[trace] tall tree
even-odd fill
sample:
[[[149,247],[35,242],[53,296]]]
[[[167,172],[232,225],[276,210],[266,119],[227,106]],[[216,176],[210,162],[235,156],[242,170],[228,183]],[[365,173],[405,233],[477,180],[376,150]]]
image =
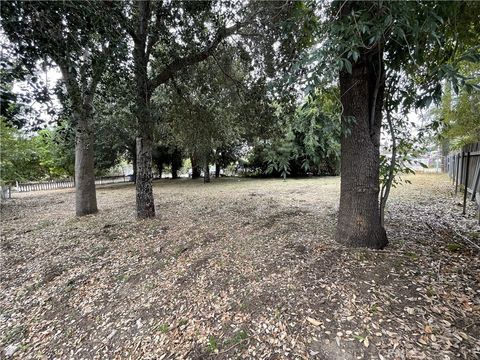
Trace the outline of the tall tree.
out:
[[[339,81],[341,93],[343,134],[341,142],[341,194],[336,237],[338,241],[348,246],[362,246],[381,249],[388,244],[380,210],[379,191],[379,139],[384,111],[395,112],[404,115],[413,108],[425,107],[440,97],[442,80],[448,79],[458,86],[463,85],[471,88],[464,77],[458,73],[459,60],[479,61],[478,47],[472,46],[472,39],[478,39],[478,21],[480,6],[473,2],[437,2],[333,1],[317,1],[311,10],[318,15],[319,22],[313,28],[318,37],[313,41],[316,45],[308,50],[304,62],[294,74],[305,78],[310,88],[335,77]],[[322,11],[318,10],[317,5],[323,6]],[[383,208],[387,199],[383,198],[382,203]],[[386,88],[386,83],[395,85]],[[388,98],[388,107],[384,106]]]
[[[155,2],[148,0],[130,3],[126,12],[117,12],[123,25],[130,35],[133,41],[133,58],[134,68],[137,130],[136,149],[136,194],[137,218],[149,218],[155,216],[154,198],[152,188],[152,140],[153,127],[151,109],[151,100],[153,92],[159,87],[167,82],[178,72],[209,57],[220,43],[239,29],[241,25],[226,26],[227,20],[232,20],[232,13],[222,14],[213,11],[213,6],[211,2]],[[129,12],[130,18],[124,14]]]
[[[93,1],[71,1],[55,2],[43,1],[33,2],[14,1],[2,3],[2,27],[12,43],[16,45],[17,53],[30,68],[34,68],[39,60],[47,61],[52,60],[60,68],[71,108],[71,120],[76,129],[75,156],[76,215],[80,216],[98,212],[94,179],[94,135],[92,127],[93,103],[96,90],[115,46],[119,43],[121,38],[114,27],[115,23],[110,21],[109,8],[115,4]]]
[[[241,139],[242,130],[245,124],[241,110],[246,95],[243,90],[245,86],[244,82],[248,71],[249,64],[241,60],[232,45],[224,44],[220,50],[221,54],[213,56],[209,59],[195,66],[176,78],[169,95],[171,97],[167,122],[169,122],[178,142],[190,153],[194,154],[199,158],[204,171],[205,182],[209,182],[209,165],[213,162],[220,161],[223,151],[223,159],[227,159],[228,147]]]
[[[155,215],[154,201],[152,187],[152,125],[151,102],[153,92],[189,66],[204,61],[212,55],[220,43],[241,29],[246,30],[246,36],[256,36],[249,26],[265,28],[265,21],[262,25],[262,18],[274,14],[271,19],[277,18],[288,11],[292,7],[289,1],[278,3],[242,2],[241,1],[228,3],[208,1],[184,2],[155,2],[149,0],[136,2],[125,3],[125,10],[115,13],[133,40],[133,58],[136,92],[137,142],[137,179],[136,192],[137,218],[149,218]]]
[[[385,78],[385,68],[383,60],[384,44],[380,41],[360,49],[358,57],[351,67],[340,72],[340,89],[344,123],[349,128],[349,134],[341,137],[341,172],[342,176],[340,202],[336,235],[338,240],[347,244],[356,246],[361,245],[376,248],[383,248],[387,243],[386,233],[380,222],[378,197],[379,193],[379,158],[380,136]],[[343,5],[340,11],[341,22],[350,15],[355,5],[350,3]],[[379,15],[372,11],[372,18]]]

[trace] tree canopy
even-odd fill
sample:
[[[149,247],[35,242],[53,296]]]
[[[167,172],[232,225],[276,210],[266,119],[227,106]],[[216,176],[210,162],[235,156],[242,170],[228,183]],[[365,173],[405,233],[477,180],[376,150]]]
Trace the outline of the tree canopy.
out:
[[[263,2],[216,2],[96,1],[32,2],[12,1],[4,4],[1,25],[9,44],[2,60],[2,134],[19,152],[26,143],[36,147],[35,153],[51,159],[40,161],[42,169],[36,178],[75,173],[77,189],[77,215],[97,212],[94,177],[124,160],[132,161],[136,178],[137,217],[147,218],[155,215],[152,181],[155,165],[159,175],[168,166],[174,178],[187,158],[192,166],[192,178],[199,176],[201,168],[207,177],[210,165],[216,165],[217,173],[231,164],[251,175],[271,176],[328,175],[341,173],[342,179],[338,237],[347,244],[382,247],[386,244],[383,223],[385,205],[396,176],[403,171],[414,148],[407,113],[441,104],[428,125],[455,146],[478,140],[478,118],[479,4],[474,2],[351,2],[347,1]],[[52,95],[37,74],[39,69],[58,69],[62,77],[54,92],[62,110],[54,115],[59,124],[33,136],[14,130],[25,126],[25,100],[14,89],[15,82],[27,81],[38,102],[52,101]],[[390,140],[391,157],[380,153],[380,139],[385,134]],[[71,168],[73,153],[75,158],[75,169]],[[379,240],[365,244],[367,238]],[[365,180],[358,184],[356,176]]]

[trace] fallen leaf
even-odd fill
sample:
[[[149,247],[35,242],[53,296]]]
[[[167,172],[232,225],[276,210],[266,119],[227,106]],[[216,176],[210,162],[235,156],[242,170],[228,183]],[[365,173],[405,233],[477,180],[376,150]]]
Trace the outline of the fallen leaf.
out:
[[[319,326],[323,323],[322,322],[317,320],[310,317],[306,317],[306,320],[310,323],[315,326]]]

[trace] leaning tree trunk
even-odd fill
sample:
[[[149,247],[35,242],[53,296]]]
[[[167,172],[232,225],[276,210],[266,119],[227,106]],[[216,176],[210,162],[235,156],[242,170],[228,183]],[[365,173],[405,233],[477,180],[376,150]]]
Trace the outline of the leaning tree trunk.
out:
[[[93,132],[90,125],[90,112],[87,111],[83,114],[75,114],[77,124],[76,129],[75,156],[75,186],[76,208],[76,215],[81,216],[95,213],[98,211],[97,204],[95,184],[94,161],[94,141]]]
[[[384,248],[388,243],[386,233],[380,222],[379,205],[379,157],[381,114],[385,79],[382,58],[382,51],[377,48],[363,55],[353,67],[351,74],[341,71],[340,79],[341,102],[343,106],[342,125],[346,131],[341,140],[341,192],[336,237],[337,241],[348,246],[353,246],[375,248]]]

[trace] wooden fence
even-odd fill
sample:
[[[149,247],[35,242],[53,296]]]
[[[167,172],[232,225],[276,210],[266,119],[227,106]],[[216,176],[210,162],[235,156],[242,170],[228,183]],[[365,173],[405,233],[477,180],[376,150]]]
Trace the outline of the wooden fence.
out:
[[[446,159],[447,171],[455,186],[455,193],[463,190],[463,214],[465,214],[467,200],[475,201],[480,209],[480,141],[479,143],[468,145],[462,148],[460,152],[449,154]]]
[[[43,190],[47,190],[67,188],[75,188],[75,182],[73,178],[67,178],[69,179],[56,180],[41,182],[16,183],[16,191],[21,192],[26,192]],[[98,185],[129,182],[133,181],[133,177],[124,175],[126,176],[113,176],[97,177],[95,180],[95,184]]]

